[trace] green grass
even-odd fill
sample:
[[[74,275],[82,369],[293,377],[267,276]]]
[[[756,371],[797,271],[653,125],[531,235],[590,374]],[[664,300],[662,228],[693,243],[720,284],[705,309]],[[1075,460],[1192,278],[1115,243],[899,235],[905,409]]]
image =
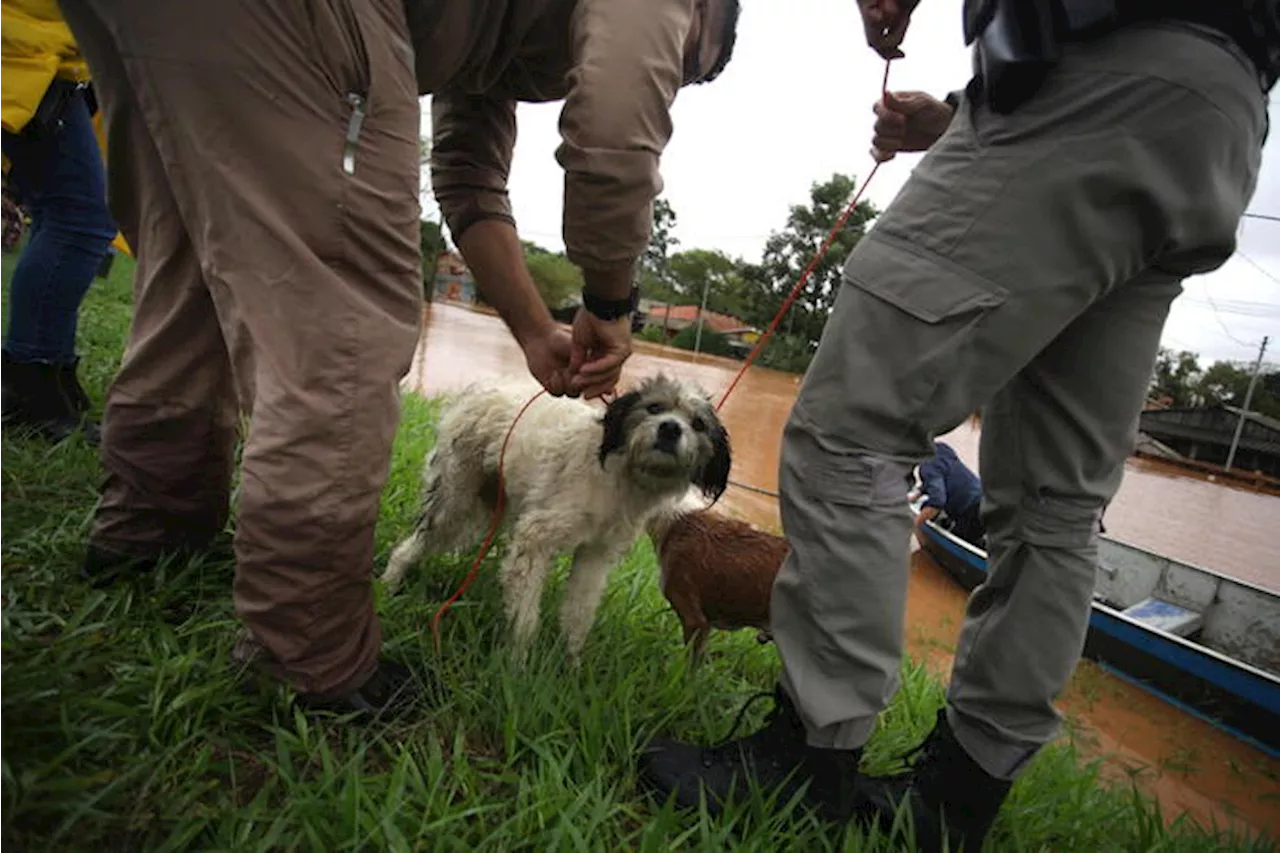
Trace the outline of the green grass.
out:
[[[402,594],[379,602],[388,649],[422,674],[434,672],[447,689],[442,704],[414,720],[376,729],[299,715],[280,692],[247,692],[228,656],[236,627],[230,599],[231,566],[168,567],[138,584],[95,592],[76,578],[99,475],[94,451],[74,442],[54,448],[7,435],[3,443],[3,843],[17,850],[600,850],[893,850],[897,845],[850,830],[834,832],[788,811],[747,803],[719,821],[651,805],[635,790],[635,746],[659,730],[706,741],[721,738],[743,699],[771,685],[777,668],[773,650],[756,645],[753,632],[713,637],[707,665],[694,673],[684,666],[677,622],[657,590],[652,552],[640,543],[614,574],[580,672],[569,671],[558,651],[553,610],[545,610],[542,650],[523,671],[508,664],[499,599],[490,567],[444,620],[444,655],[436,657],[428,625],[436,608],[466,573],[470,554],[434,561],[411,577]],[[1211,833],[1183,820],[1167,824],[1154,804],[1128,788],[1102,785],[1098,763],[1084,763],[1067,739],[1046,749],[1015,788],[993,836],[991,850],[1269,850],[1269,841]],[[421,460],[433,441],[433,404],[408,398],[378,532],[379,562],[412,522]],[[90,393],[97,401],[117,362],[129,316],[128,263],[118,263],[110,282],[97,282],[82,312],[81,343]],[[903,684],[869,748],[869,764],[879,768],[925,735],[942,700],[941,686],[923,668],[908,664]]]

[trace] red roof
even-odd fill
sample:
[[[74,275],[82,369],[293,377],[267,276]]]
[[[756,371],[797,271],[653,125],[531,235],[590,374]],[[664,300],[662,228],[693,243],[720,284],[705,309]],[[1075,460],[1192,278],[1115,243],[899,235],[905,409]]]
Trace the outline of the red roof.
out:
[[[669,317],[671,321],[696,323],[698,316],[698,305],[667,305],[663,303],[653,303],[649,308],[647,313],[651,323],[660,323]],[[721,333],[740,330],[749,325],[741,319],[709,310],[703,312],[704,326]]]

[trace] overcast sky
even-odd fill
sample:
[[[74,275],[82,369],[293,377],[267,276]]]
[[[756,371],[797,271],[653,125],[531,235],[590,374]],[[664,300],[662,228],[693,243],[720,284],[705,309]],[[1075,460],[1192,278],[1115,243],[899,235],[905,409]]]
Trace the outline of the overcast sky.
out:
[[[663,157],[664,194],[679,216],[676,234],[683,248],[715,248],[735,256],[757,259],[769,232],[783,226],[789,205],[806,201],[810,185],[840,171],[862,177],[870,166],[871,105],[878,96],[884,63],[864,45],[855,0],[744,0],[734,58],[718,81],[682,91],[673,110],[675,133]],[[1238,254],[1215,273],[1189,280],[1166,325],[1164,345],[1199,352],[1205,361],[1253,359],[1263,334],[1272,336],[1267,361],[1280,364],[1280,222],[1246,218],[1241,229]],[[519,135],[509,190],[522,237],[561,250],[562,173],[554,158],[560,104],[519,106]],[[891,89],[921,89],[940,97],[968,80],[971,59],[961,37],[960,0],[923,0],[903,45],[906,58],[892,63]],[[1272,132],[1263,159],[1263,170],[1250,212],[1280,217],[1280,86],[1271,95]],[[867,194],[882,209],[892,200],[920,155],[901,155],[877,174]],[[424,100],[423,132],[429,132],[429,111]]]

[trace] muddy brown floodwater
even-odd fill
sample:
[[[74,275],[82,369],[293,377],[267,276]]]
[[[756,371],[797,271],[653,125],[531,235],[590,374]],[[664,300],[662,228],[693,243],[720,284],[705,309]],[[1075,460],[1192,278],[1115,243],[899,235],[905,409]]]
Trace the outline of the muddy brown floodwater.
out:
[[[1077,722],[1077,743],[1086,754],[1101,758],[1109,774],[1117,778],[1131,777],[1160,800],[1167,818],[1188,812],[1203,824],[1244,825],[1280,838],[1280,762],[1083,660],[1060,704]],[[1123,486],[1105,516],[1110,536],[1280,591],[1280,563],[1269,527],[1280,515],[1280,498],[1217,482],[1156,462],[1130,458]],[[475,380],[526,371],[522,353],[496,317],[457,306],[437,303],[428,309],[426,330],[405,385],[429,395],[455,389]],[[752,367],[721,411],[734,447],[733,481],[776,491],[778,442],[800,381],[797,376]],[[909,650],[946,676],[965,605],[966,594],[918,550],[912,555],[907,637]],[[738,369],[738,362],[638,342],[624,372],[623,387],[661,370],[697,382],[718,399]],[[780,529],[775,498],[736,486],[722,500],[724,510],[768,529]],[[979,431],[965,424],[945,437],[968,465],[977,468]]]

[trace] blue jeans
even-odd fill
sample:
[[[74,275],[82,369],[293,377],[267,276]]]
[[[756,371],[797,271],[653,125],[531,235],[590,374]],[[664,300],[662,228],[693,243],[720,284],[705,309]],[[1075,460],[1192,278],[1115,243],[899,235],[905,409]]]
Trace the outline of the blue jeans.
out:
[[[9,180],[17,199],[31,218],[28,242],[13,272],[8,303],[8,324],[3,343],[3,353],[15,362],[74,363],[78,312],[81,302],[118,230],[107,208],[104,166],[83,92],[75,92],[67,107],[60,130],[37,133],[26,127],[20,134],[3,133],[3,152],[10,162]],[[55,81],[52,86],[72,86],[64,81]]]

